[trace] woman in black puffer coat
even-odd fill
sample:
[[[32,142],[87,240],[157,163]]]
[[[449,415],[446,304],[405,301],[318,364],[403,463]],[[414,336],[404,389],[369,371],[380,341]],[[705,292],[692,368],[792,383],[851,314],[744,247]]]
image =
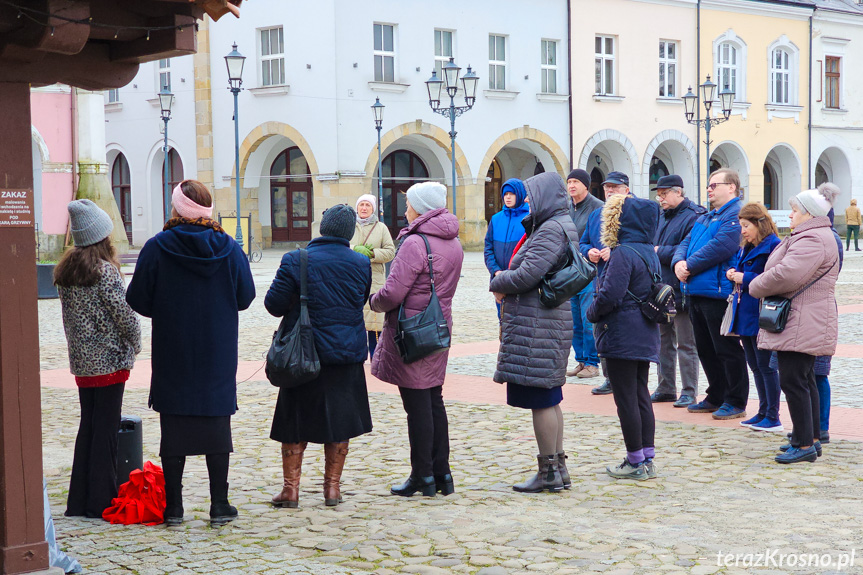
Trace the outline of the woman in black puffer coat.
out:
[[[653,243],[660,213],[658,203],[626,195],[615,195],[607,200],[601,216],[601,242],[611,249],[611,255],[598,280],[598,292],[586,315],[594,325],[596,344],[599,355],[605,359],[628,455],[623,463],[606,471],[613,477],[643,480],[656,476],[653,466],[655,422],[647,381],[651,362],[658,363],[660,343],[659,325],[644,316],[633,295],[641,300],[648,299],[653,283],[652,274],[660,274],[660,265]]]
[[[560,405],[572,337],[573,324],[569,300],[557,308],[546,308],[540,302],[537,288],[544,275],[563,262],[569,241],[578,244],[578,235],[568,211],[570,201],[562,180],[557,173],[543,173],[524,181],[531,213],[522,221],[527,233],[517,247],[508,269],[491,278],[490,289],[501,303],[502,335],[494,381],[507,384],[507,404],[531,410],[539,451],[538,461],[539,471],[532,479],[512,486],[516,491],[533,493],[545,490],[556,491],[570,487],[571,483],[566,467],[563,446],[563,418]]]

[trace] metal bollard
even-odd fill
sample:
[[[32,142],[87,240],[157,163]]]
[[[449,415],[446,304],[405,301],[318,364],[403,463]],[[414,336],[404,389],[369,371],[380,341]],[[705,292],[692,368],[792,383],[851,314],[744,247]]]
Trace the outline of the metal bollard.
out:
[[[143,468],[143,445],[142,422],[141,417],[125,415],[121,417],[119,432],[117,460],[117,482],[118,486],[128,481],[130,473],[134,470]]]

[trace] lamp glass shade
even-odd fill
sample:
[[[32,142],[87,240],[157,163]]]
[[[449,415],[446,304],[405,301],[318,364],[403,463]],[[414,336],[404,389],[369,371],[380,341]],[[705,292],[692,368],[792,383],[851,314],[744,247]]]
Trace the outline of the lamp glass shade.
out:
[[[476,92],[479,79],[478,75],[468,66],[466,74],[463,76],[462,81],[465,94],[465,98],[468,105],[472,105],[475,100]]]
[[[232,52],[225,56],[225,58],[229,79],[232,82],[237,82],[242,80],[242,74],[244,65],[245,57],[238,52],[236,43],[234,43]]]
[[[454,92],[458,87],[458,81],[461,68],[454,63],[454,58],[450,57],[449,61],[443,66],[442,71],[447,90]]]
[[[374,114],[375,122],[378,125],[382,124],[384,110],[385,106],[379,102],[379,98],[376,98],[375,104],[371,106]]]
[[[430,79],[425,82],[427,86],[429,97],[429,102],[432,108],[436,109],[439,107],[441,90],[443,85],[443,81],[437,77],[436,71],[433,71]]]
[[[691,121],[694,117],[697,105],[697,97],[692,91],[690,86],[687,94],[682,97],[684,104],[685,112],[685,116],[687,121]]]
[[[726,87],[720,92],[719,96],[723,114],[726,118],[730,116],[732,109],[734,97],[734,92],[730,90],[728,86],[724,86]]]
[[[711,106],[714,100],[717,85],[710,80],[710,76],[708,75],[706,80],[700,87],[702,99],[705,103],[706,108],[707,107]]]
[[[168,92],[167,86],[164,86],[158,95],[161,111],[162,116],[165,117],[170,116],[171,112],[174,96],[169,90]]]

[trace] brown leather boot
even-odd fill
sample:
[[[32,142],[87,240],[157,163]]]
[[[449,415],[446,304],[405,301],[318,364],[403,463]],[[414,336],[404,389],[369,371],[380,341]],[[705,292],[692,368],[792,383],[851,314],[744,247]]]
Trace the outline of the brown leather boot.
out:
[[[557,458],[559,470],[564,489],[571,489],[571,479],[568,470],[566,466],[566,460],[568,457],[565,452],[561,451],[561,452],[557,454]]]
[[[337,506],[342,500],[340,493],[340,480],[348,451],[348,442],[342,442],[340,443],[328,443],[324,444],[325,454],[325,464],[323,490],[325,502],[325,506]]]
[[[272,505],[276,507],[298,508],[299,488],[303,454],[307,445],[306,441],[301,443],[284,443],[281,450],[283,467],[284,483],[282,491],[271,499]]]
[[[560,474],[557,454],[547,456],[541,455],[537,456],[538,464],[538,471],[533,477],[522,483],[513,485],[513,489],[518,492],[533,493],[538,493],[546,490],[552,492],[563,490],[564,486]]]

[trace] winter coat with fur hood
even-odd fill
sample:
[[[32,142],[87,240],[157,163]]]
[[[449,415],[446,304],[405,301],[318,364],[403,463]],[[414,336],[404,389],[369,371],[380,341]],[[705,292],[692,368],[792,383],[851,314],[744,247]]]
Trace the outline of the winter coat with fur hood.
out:
[[[543,276],[564,261],[568,241],[578,243],[578,234],[567,209],[571,201],[559,174],[549,172],[537,175],[525,181],[531,214],[525,218],[528,237],[513,257],[508,269],[492,278],[489,291],[506,294],[501,310],[502,336],[494,379],[498,383],[507,382],[531,387],[552,388],[563,385],[572,337],[573,326],[569,299],[557,308],[548,308],[540,304],[538,286]]]
[[[601,216],[601,242],[612,249],[610,257],[597,281],[597,295],[585,314],[593,324],[597,351],[600,357],[654,362],[658,363],[660,343],[659,325],[647,319],[642,313],[638,304],[626,291],[630,292],[642,300],[648,297],[653,283],[652,274],[660,274],[660,264],[652,243],[655,236],[661,210],[656,202],[625,195],[614,195],[607,200]],[[646,259],[651,269],[642,261],[642,257]]]

